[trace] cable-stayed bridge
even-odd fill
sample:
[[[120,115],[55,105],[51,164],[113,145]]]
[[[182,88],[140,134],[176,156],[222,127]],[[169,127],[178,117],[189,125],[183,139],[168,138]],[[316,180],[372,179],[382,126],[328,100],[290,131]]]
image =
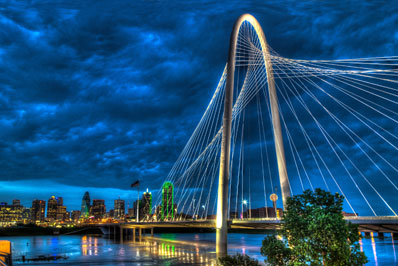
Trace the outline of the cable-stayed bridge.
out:
[[[342,194],[345,198],[344,211],[352,216],[351,221],[384,221],[388,224],[397,224],[398,200],[398,56],[390,56],[350,59],[316,60],[291,59],[281,56],[268,45],[260,25],[253,16],[245,14],[236,21],[231,35],[229,57],[218,84],[202,117],[165,180],[173,184],[172,199],[173,208],[179,215],[163,218],[163,222],[176,224],[197,220],[216,219],[217,239],[218,254],[226,253],[226,230],[229,220],[238,224],[240,217],[246,219],[244,223],[260,223],[250,217],[250,210],[263,207],[263,222],[271,221],[270,208],[273,204],[269,199],[271,194],[276,194],[281,199],[277,203],[281,208],[287,197],[317,188]],[[164,199],[165,192],[157,194],[153,211],[158,213]]]

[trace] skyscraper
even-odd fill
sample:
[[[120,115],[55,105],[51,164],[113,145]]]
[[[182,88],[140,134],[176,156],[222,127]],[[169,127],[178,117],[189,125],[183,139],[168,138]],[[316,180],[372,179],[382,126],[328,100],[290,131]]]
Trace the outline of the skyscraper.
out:
[[[51,220],[55,220],[57,217],[57,213],[58,203],[56,198],[54,197],[56,196],[52,196],[48,201],[47,206],[47,219]]]
[[[137,209],[139,206],[139,211],[138,209],[139,214],[139,218],[141,221],[142,217],[141,215],[142,211],[142,200],[137,200],[133,202],[133,206],[134,212],[133,216],[130,216],[130,218],[137,218]]]
[[[67,211],[66,210],[66,206],[59,206],[57,207],[56,220],[59,221],[65,221],[67,214],[66,216]]]
[[[19,205],[8,205],[7,203],[0,204],[0,225],[4,225],[9,224],[20,222],[22,221],[22,216],[23,206]]]
[[[147,188],[147,191],[143,193],[143,197],[141,202],[142,206],[142,210],[140,207],[140,218],[143,219],[148,219],[149,215],[151,214],[152,208],[152,195],[150,191],[149,193]]]
[[[40,221],[44,221],[45,215],[45,208],[46,204],[44,200],[34,200],[32,203],[31,214],[31,218],[33,222]]]
[[[73,222],[77,222],[79,219],[81,215],[81,211],[77,210],[73,210],[75,211],[72,211],[71,218]]]
[[[166,182],[163,184],[162,191],[162,205],[161,218],[162,220],[166,220],[173,219],[174,217],[174,209],[173,188],[173,184],[170,182]]]
[[[114,201],[114,218],[117,219],[124,219],[125,215],[125,201],[123,200],[118,199]]]
[[[81,211],[81,217],[84,218],[88,218],[90,214],[90,196],[88,190],[84,195],[82,200]]]
[[[58,206],[63,206],[63,197],[56,197],[57,202]]]
[[[104,216],[106,212],[104,200],[99,199],[95,199],[94,198],[93,203],[91,210],[91,213],[94,217],[96,219],[102,219]]]
[[[30,208],[24,208],[22,212],[22,215],[23,223],[28,223],[32,221],[32,218],[31,213],[32,209]]]

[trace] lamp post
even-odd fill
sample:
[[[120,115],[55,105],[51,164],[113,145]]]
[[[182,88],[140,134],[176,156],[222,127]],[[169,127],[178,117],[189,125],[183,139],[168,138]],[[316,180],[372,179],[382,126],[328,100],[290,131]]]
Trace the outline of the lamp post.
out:
[[[277,207],[276,202],[278,199],[278,198],[277,194],[274,193],[270,195],[270,198],[273,203],[273,205],[275,212],[275,217],[278,218],[277,215]]]
[[[244,217],[244,205],[248,206],[247,205],[247,200],[243,200],[242,203],[242,220]]]

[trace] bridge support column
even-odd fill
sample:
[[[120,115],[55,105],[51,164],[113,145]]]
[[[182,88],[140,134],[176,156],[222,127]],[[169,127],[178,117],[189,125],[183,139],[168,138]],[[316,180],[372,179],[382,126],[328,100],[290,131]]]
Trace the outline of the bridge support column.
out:
[[[133,240],[135,243],[136,239],[136,229],[134,226],[133,231]]]
[[[139,229],[139,242],[143,241],[142,240],[142,228],[139,227],[138,231]]]
[[[224,110],[220,162],[217,210],[216,237],[216,249],[217,257],[222,257],[227,255],[227,229],[228,207],[228,187],[229,179],[230,157],[231,132],[233,103],[234,77],[236,58],[236,51],[240,27],[246,21],[252,25],[257,35],[261,45],[262,55],[265,63],[272,118],[273,131],[277,161],[280,181],[283,204],[285,208],[286,199],[290,196],[290,188],[287,173],[285,157],[279,113],[277,93],[275,87],[271,59],[264,33],[258,21],[252,16],[248,14],[244,14],[237,19],[235,23],[231,34],[227,67],[227,74],[225,88]]]
[[[154,235],[154,228],[152,226],[151,231],[151,237],[155,236]]]
[[[124,227],[120,226],[120,242],[123,242],[123,228]]]
[[[370,238],[371,236],[371,232],[364,232],[365,238]]]
[[[379,239],[383,239],[384,237],[384,233],[382,232],[378,232],[378,237]]]

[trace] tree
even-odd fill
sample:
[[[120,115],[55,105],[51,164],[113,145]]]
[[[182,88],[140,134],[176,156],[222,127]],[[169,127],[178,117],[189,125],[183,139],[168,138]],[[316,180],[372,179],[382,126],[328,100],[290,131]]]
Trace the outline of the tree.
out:
[[[246,254],[244,255],[237,253],[237,254],[232,256],[228,255],[224,257],[218,259],[217,264],[217,265],[224,266],[260,266],[259,262],[256,260],[251,258],[247,255]]]
[[[367,262],[367,258],[363,252],[359,251],[359,235],[357,226],[345,221],[342,214],[344,197],[337,193],[333,195],[329,192],[317,188],[314,192],[307,190],[301,195],[297,195],[287,199],[286,206],[286,210],[282,218],[281,240],[271,236],[267,236],[264,240],[261,249],[261,254],[268,257],[265,261],[271,265],[310,265],[314,266],[323,265],[327,266],[362,265]]]

